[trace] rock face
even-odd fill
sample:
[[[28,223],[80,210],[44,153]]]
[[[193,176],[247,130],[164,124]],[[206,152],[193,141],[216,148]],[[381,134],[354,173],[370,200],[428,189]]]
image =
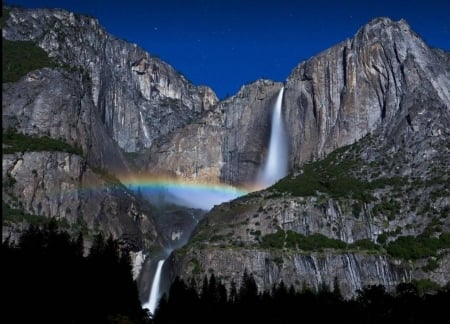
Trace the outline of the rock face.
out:
[[[132,256],[136,268],[141,268],[143,262],[151,263],[155,252],[186,239],[186,225],[179,219],[188,219],[191,227],[194,211],[178,209],[177,222],[172,228],[160,220],[160,212],[109,178],[111,173],[119,177],[128,173],[132,165],[128,162],[126,152],[140,152],[149,147],[154,140],[192,122],[216,104],[217,98],[213,91],[205,86],[195,86],[170,66],[137,46],[116,38],[106,32],[94,18],[75,14],[62,10],[8,8],[8,18],[2,28],[2,38],[17,41],[31,41],[43,48],[60,67],[31,71],[17,82],[3,83],[2,128],[35,137],[47,136],[80,148],[83,156],[59,152],[41,151],[3,155],[3,203],[14,209],[39,217],[54,217],[74,232],[83,231],[87,247],[91,235],[99,231],[110,233],[133,251]],[[22,222],[4,222],[3,233],[5,238],[10,234],[14,240],[27,225]],[[145,279],[136,272],[134,277],[145,284]],[[147,284],[142,291],[146,292]]]
[[[182,273],[194,273],[207,266],[215,272],[219,269],[220,279],[228,285],[232,281],[240,286],[244,272],[252,273],[260,291],[270,290],[273,286],[278,284],[282,281],[289,286],[293,286],[296,290],[301,291],[306,286],[317,291],[324,284],[332,288],[335,279],[339,281],[341,290],[345,298],[353,297],[353,293],[367,285],[383,285],[388,290],[392,290],[400,282],[411,281],[411,274],[403,264],[397,264],[385,256],[369,255],[362,253],[350,253],[316,252],[308,254],[292,254],[287,257],[281,257],[268,251],[253,249],[215,249],[213,250],[206,250],[188,251],[187,255],[177,254],[171,259],[172,271],[178,275]],[[183,269],[177,269],[181,264]]]
[[[293,175],[284,179],[273,187],[215,207],[205,217],[196,229],[189,244],[171,255],[169,264],[172,279],[179,275],[188,283],[192,278],[198,282],[212,271],[227,284],[240,283],[244,272],[252,273],[261,291],[281,282],[299,289],[305,286],[317,289],[322,283],[332,287],[336,278],[344,297],[353,297],[356,291],[367,285],[382,284],[389,290],[394,288],[398,283],[412,280],[431,279],[444,286],[450,279],[448,270],[449,246],[425,253],[400,253],[398,249],[409,251],[426,247],[401,246],[399,242],[409,237],[443,238],[450,233],[450,162],[449,133],[444,131],[444,125],[450,125],[450,114],[447,108],[429,105],[436,118],[417,118],[415,125],[420,128],[421,122],[427,122],[428,130],[421,135],[411,132],[407,123],[398,129],[397,136],[401,137],[402,147],[397,147],[394,140],[367,137],[328,156],[325,160],[306,165]],[[321,246],[330,239],[342,243],[337,247]],[[292,244],[293,237],[298,237],[299,242]],[[315,244],[312,250],[307,248],[308,244]]]
[[[2,129],[12,128],[18,132],[34,136],[47,136],[57,139],[61,139],[73,146],[81,148],[88,162],[92,166],[109,170],[114,173],[127,171],[129,167],[121,150],[108,134],[90,96],[90,81],[80,72],[70,72],[63,69],[53,69],[45,68],[40,70],[30,72],[17,83],[3,83],[3,100],[2,107],[3,111]]]
[[[32,41],[47,52],[52,59],[59,64],[60,68],[47,68],[31,71],[17,82],[3,83],[2,128],[37,137],[45,136],[63,141],[82,150],[82,156],[77,157],[85,170],[90,170],[102,191],[96,199],[81,192],[86,174],[70,175],[57,171],[51,179],[55,184],[44,185],[45,180],[40,181],[39,191],[23,176],[18,177],[10,171],[15,167],[4,163],[4,172],[16,184],[6,194],[7,199],[17,199],[18,203],[12,205],[34,215],[64,219],[72,226],[80,216],[90,230],[100,230],[113,233],[115,237],[132,236],[139,248],[146,250],[153,244],[157,246],[170,239],[164,228],[157,234],[154,217],[157,212],[153,207],[138,206],[138,199],[125,190],[112,190],[105,184],[104,171],[119,177],[130,172],[131,167],[126,152],[139,152],[150,146],[156,138],[170,133],[197,118],[210,109],[218,100],[211,88],[193,85],[169,65],[133,44],[116,38],[106,32],[94,18],[75,14],[62,10],[7,8],[8,18],[2,28],[2,38],[17,41]],[[67,177],[75,179],[70,186],[77,196],[73,202],[60,201],[47,188],[59,189],[63,195],[67,188],[58,184],[66,182]],[[24,175],[48,165],[43,162],[36,166],[29,160],[26,164],[18,162]],[[139,220],[143,212],[147,220],[140,224]],[[22,157],[13,156],[12,160],[23,161]],[[52,168],[60,165],[56,162],[51,162]],[[45,161],[49,157],[45,156],[41,160]]]
[[[343,42],[298,65],[287,80],[284,100],[287,122],[292,141],[290,162],[293,168],[313,158],[323,156],[338,147],[355,142],[367,134],[377,131],[387,135],[393,134],[399,121],[408,119],[413,120],[421,105],[426,111],[426,102],[437,101],[447,107],[450,100],[450,79],[448,59],[444,59],[439,51],[431,49],[413,32],[405,21],[394,22],[387,18],[378,18],[361,28],[354,37]]]
[[[399,122],[414,123],[414,117],[424,109],[423,104],[432,101],[448,107],[450,83],[448,53],[429,48],[410,28],[405,21],[394,22],[386,18],[380,18],[372,21],[358,31],[354,38],[345,41],[300,64],[294,69],[284,85],[285,89],[282,108],[284,119],[290,139],[289,162],[291,170],[298,168],[305,162],[324,156],[336,148],[353,143],[368,134],[377,132],[386,136],[394,136]],[[196,124],[191,125],[152,146],[147,170],[161,169],[183,178],[210,181],[217,180],[238,185],[247,184],[253,181],[264,160],[270,132],[270,112],[278,91],[283,84],[260,80],[242,88],[238,94],[218,104],[217,108],[206,115]]]
[[[194,180],[200,182],[221,182],[244,185],[252,184],[257,174],[260,165],[266,154],[266,148],[269,136],[271,110],[276,96],[282,85],[281,83],[265,80],[259,80],[251,84],[243,86],[236,95],[217,104],[214,110],[209,112],[197,122],[189,125],[168,137],[159,141],[152,146],[144,162],[147,172],[165,173],[189,180]]]
[[[442,285],[448,283],[448,249],[439,250],[435,256],[408,260],[398,256],[390,244],[401,237],[429,236],[437,238],[450,233],[450,194],[449,187],[450,153],[448,145],[450,137],[450,81],[448,53],[429,48],[403,21],[395,22],[379,17],[363,27],[354,38],[343,42],[296,67],[286,82],[283,109],[290,139],[290,163],[292,175],[270,189],[215,207],[201,222],[188,245],[171,256],[171,276],[199,280],[211,270],[228,284],[232,281],[239,282],[244,271],[253,273],[260,289],[266,289],[282,280],[288,285],[318,287],[321,282],[331,286],[336,276],[344,296],[349,297],[366,284],[383,284],[389,289],[400,282],[415,279],[431,278]],[[321,253],[283,247],[269,248],[264,244],[268,236],[289,231],[309,237],[317,234],[348,244],[344,249],[326,249]],[[356,245],[369,241],[374,249]],[[304,162],[325,158],[310,166]],[[254,110],[251,119],[258,119]]]
[[[205,86],[195,87],[169,65],[157,58],[152,56],[137,46],[116,38],[109,34],[101,27],[96,19],[61,10],[36,9],[26,10],[10,8],[9,17],[2,29],[2,36],[9,40],[29,40],[35,42],[47,52],[56,61],[82,70],[90,79],[89,97],[100,116],[109,136],[126,152],[137,152],[149,147],[156,137],[168,134],[190,122],[217,102],[217,97],[211,89]]]
[[[144,202],[138,200],[120,184],[109,182],[89,168],[86,162],[78,155],[61,152],[52,152],[42,151],[11,154],[3,155],[2,183],[3,203],[25,211],[30,214],[45,217],[53,217],[65,223],[70,228],[75,231],[79,230],[84,233],[85,239],[90,240],[90,234],[98,232],[109,233],[133,251],[142,250],[147,250],[151,247],[159,246],[163,243],[159,237],[150,209]],[[15,226],[3,226],[3,237],[7,237],[11,233],[14,239]]]

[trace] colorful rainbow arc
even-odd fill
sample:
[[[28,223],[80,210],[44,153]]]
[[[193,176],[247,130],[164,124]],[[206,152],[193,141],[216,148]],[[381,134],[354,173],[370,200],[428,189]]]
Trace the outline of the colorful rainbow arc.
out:
[[[245,188],[232,186],[220,183],[197,183],[189,181],[184,181],[176,179],[166,178],[134,176],[121,178],[121,182],[129,189],[133,191],[138,191],[149,194],[167,194],[184,202],[188,205],[205,209],[209,209],[216,205],[239,197],[247,194],[253,190]]]

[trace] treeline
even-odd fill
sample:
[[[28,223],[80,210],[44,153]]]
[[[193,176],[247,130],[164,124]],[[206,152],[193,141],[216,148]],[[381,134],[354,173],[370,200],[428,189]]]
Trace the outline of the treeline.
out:
[[[47,136],[36,137],[18,133],[16,129],[9,128],[3,132],[2,141],[4,145],[2,149],[3,154],[11,154],[17,152],[44,151],[58,151],[70,153],[82,156],[82,151],[80,148],[74,147],[68,144],[62,140],[54,139]]]
[[[120,248],[117,242],[112,237],[106,238],[101,234],[96,235],[86,257],[83,253],[83,238],[81,234],[73,240],[67,232],[59,230],[55,220],[41,227],[31,225],[20,237],[17,244],[12,244],[7,238],[2,244],[2,308],[1,317],[3,323],[150,323],[149,314],[141,307],[136,284],[132,277],[131,264],[128,252]]]
[[[2,83],[7,82],[15,82],[28,73],[28,72],[45,67],[57,67],[58,65],[54,62],[52,60],[44,50],[31,41],[13,41],[5,39],[2,39]]]
[[[234,283],[227,289],[223,283],[212,274],[204,279],[200,287],[193,281],[186,283],[178,278],[173,282],[167,295],[163,296],[153,317],[147,310],[143,310],[139,301],[136,283],[132,278],[131,265],[128,251],[122,249],[112,237],[105,238],[102,234],[96,235],[89,251],[85,256],[82,235],[74,239],[66,232],[59,229],[55,220],[39,227],[31,225],[21,236],[17,244],[13,244],[7,239],[2,242],[2,307],[1,318],[4,323],[150,323],[160,324],[173,323],[303,323],[317,322],[342,323],[437,323],[447,315],[447,309],[450,304],[450,286],[436,289],[431,293],[424,293],[418,283],[403,283],[398,285],[395,292],[389,293],[380,285],[369,286],[357,292],[356,297],[350,300],[343,299],[337,281],[332,289],[323,284],[317,292],[305,287],[300,292],[282,282],[270,291],[260,293],[252,274],[244,273],[242,283],[238,286]]]
[[[395,258],[399,258],[407,260],[416,260],[428,257],[439,257],[439,251],[450,248],[450,233],[441,232],[437,238],[432,231],[426,230],[422,234],[415,236],[400,236],[394,241],[388,243],[378,244],[373,242],[368,239],[362,239],[350,244],[340,240],[331,238],[319,233],[315,233],[307,236],[298,233],[291,230],[286,231],[278,230],[279,231],[262,236],[259,244],[262,248],[269,249],[282,249],[287,248],[291,250],[318,251],[325,249],[333,249],[350,251],[353,250],[379,251],[385,250],[387,254]],[[384,243],[387,238],[383,238]]]
[[[229,290],[212,274],[209,279],[205,277],[200,289],[192,282],[188,284],[178,278],[172,284],[168,294],[163,296],[155,313],[153,320],[155,324],[178,323],[279,323],[392,323],[436,323],[447,317],[448,307],[450,303],[450,287],[442,288],[432,294],[420,294],[417,285],[412,283],[403,283],[398,285],[395,293],[388,293],[384,287],[380,285],[368,286],[358,292],[355,298],[347,300],[342,297],[337,281],[332,290],[324,285],[317,292],[306,288],[299,292],[281,283],[269,292],[259,293],[253,276],[244,273],[242,283],[239,288],[232,284]]]

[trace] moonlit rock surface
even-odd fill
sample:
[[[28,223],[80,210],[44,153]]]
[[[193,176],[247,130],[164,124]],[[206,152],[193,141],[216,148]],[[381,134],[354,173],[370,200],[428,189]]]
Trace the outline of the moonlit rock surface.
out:
[[[142,266],[145,260],[145,255],[142,250],[141,251],[135,252],[131,251],[130,254],[131,257],[133,261],[132,264],[132,270],[133,280],[136,280],[142,268]]]

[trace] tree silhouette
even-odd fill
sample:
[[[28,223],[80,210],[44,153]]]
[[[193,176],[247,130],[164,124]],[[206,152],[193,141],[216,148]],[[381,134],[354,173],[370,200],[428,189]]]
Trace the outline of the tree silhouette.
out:
[[[243,276],[243,278],[241,286],[239,290],[239,301],[242,303],[248,303],[250,304],[256,302],[258,298],[258,290],[257,285],[254,278],[252,274],[248,274],[246,270],[245,269]]]
[[[96,323],[117,322],[150,323],[148,316],[141,308],[136,285],[132,278],[130,262],[127,251],[120,252],[116,241],[110,237],[106,243],[101,235],[97,236],[88,256],[83,256],[83,238],[81,234],[74,239],[66,232],[58,228],[56,221],[52,220],[48,224],[41,227],[29,226],[19,238],[17,246],[7,240],[2,243],[3,270],[2,291],[5,296],[2,313],[2,320],[6,323],[29,323],[33,322],[46,323]],[[25,305],[27,311],[23,311]]]
[[[87,256],[83,254],[83,235],[79,235],[74,239],[66,232],[59,229],[53,220],[43,227],[31,226],[22,234],[16,246],[7,237],[2,243],[2,256],[3,260],[1,285],[4,296],[2,307],[2,322],[9,323],[156,323],[296,323],[305,318],[313,318],[318,322],[349,323],[434,323],[445,317],[450,301],[450,285],[421,296],[418,283],[401,283],[394,293],[388,293],[382,285],[367,286],[356,292],[356,297],[347,301],[342,298],[337,279],[333,282],[333,290],[323,283],[316,292],[306,286],[297,292],[292,285],[288,288],[282,281],[260,294],[252,273],[245,272],[238,290],[233,280],[228,291],[220,279],[213,272],[209,277],[205,276],[200,287],[192,279],[187,286],[182,279],[176,278],[169,289],[169,293],[162,298],[152,319],[149,313],[141,308],[136,285],[132,277],[129,251],[122,249],[110,234],[107,239],[100,233],[94,237],[92,245]],[[24,312],[24,301],[29,301]]]
[[[235,285],[232,280],[228,299],[224,298],[228,293],[221,281],[214,275],[204,277],[200,292],[200,297],[193,291],[197,291],[195,282],[191,281],[190,286],[186,286],[184,282],[177,278],[171,287],[169,298],[162,299],[154,320],[155,324],[166,323],[233,323],[300,323],[306,319],[312,319],[320,323],[385,323],[435,323],[440,315],[443,319],[450,300],[448,287],[441,289],[437,294],[420,297],[417,288],[414,284],[408,283],[398,285],[395,294],[388,293],[384,287],[380,285],[367,286],[358,291],[355,298],[348,300],[343,299],[338,288],[338,281],[334,281],[333,292],[324,284],[316,292],[306,287],[300,291],[296,291],[292,285],[288,289],[282,280],[271,289],[259,294],[253,275],[245,271],[242,280],[238,293]]]

